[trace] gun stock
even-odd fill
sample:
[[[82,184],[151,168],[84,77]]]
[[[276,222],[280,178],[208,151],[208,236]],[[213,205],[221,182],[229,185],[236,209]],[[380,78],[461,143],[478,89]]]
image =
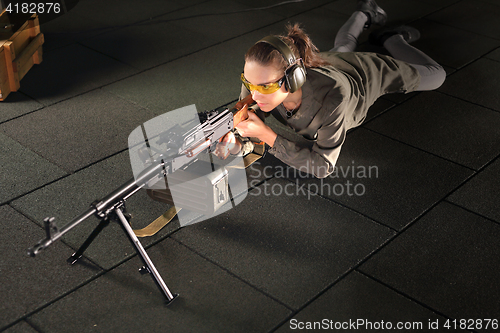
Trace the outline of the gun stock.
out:
[[[252,112],[249,109],[250,106],[256,102],[253,99],[251,94],[249,95],[248,95],[237,103],[233,109],[233,119],[234,127],[236,127],[240,122],[245,120],[248,119],[248,112]]]

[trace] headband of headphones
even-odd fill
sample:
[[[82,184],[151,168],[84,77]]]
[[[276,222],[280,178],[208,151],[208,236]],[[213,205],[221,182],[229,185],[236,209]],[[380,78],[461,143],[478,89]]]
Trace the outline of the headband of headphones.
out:
[[[271,35],[265,37],[257,42],[258,43],[262,42],[269,44],[277,50],[283,57],[287,63],[287,67],[285,71],[285,82],[287,90],[292,93],[296,91],[305,83],[306,79],[306,71],[301,60],[297,61],[296,57],[286,43],[276,36]]]

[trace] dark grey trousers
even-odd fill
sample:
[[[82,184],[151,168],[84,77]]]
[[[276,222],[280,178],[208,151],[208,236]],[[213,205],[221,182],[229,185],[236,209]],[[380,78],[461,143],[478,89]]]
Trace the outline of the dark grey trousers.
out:
[[[407,62],[419,72],[421,79],[417,91],[435,90],[442,85],[446,77],[446,73],[442,66],[420,50],[408,44],[401,35],[394,35],[385,41],[384,46],[395,59],[401,60]],[[359,35],[363,32],[367,17],[364,13],[356,10],[338,32],[335,39],[334,48],[329,51],[337,52],[354,52],[357,46]]]

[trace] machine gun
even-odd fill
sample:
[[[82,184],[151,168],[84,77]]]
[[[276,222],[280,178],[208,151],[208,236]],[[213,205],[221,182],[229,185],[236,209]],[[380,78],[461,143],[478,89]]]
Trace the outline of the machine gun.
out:
[[[195,119],[192,123],[196,125],[186,130],[180,126],[176,126],[159,136],[158,142],[168,143],[171,148],[164,152],[153,154],[147,145],[142,151],[143,157],[147,166],[144,170],[132,178],[100,200],[93,202],[87,210],[59,229],[56,224],[53,217],[44,219],[44,225],[46,237],[28,250],[28,254],[33,257],[41,251],[56,241],[73,228],[91,216],[96,216],[100,222],[83,244],[67,261],[71,264],[76,263],[82,256],[84,252],[101,231],[113,220],[119,223],[139,255],[144,265],[139,271],[144,274],[149,273],[169,304],[177,296],[171,293],[129,224],[130,217],[125,211],[125,201],[143,188],[149,188],[161,180],[177,171],[185,168],[196,161],[198,155],[202,152],[213,152],[218,142],[241,121],[248,118],[248,105],[253,102],[251,96],[239,102],[232,108],[222,107],[209,111],[198,113],[199,120]]]

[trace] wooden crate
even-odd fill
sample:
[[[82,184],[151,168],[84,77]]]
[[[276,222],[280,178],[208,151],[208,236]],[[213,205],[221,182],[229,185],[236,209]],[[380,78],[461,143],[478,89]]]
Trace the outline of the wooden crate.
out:
[[[4,9],[0,15],[0,101],[4,101],[10,92],[16,92],[20,87],[20,81],[31,68],[35,64],[40,64],[42,60],[42,45],[44,42],[44,36],[41,32],[38,18],[36,14],[30,15],[9,15]]]

